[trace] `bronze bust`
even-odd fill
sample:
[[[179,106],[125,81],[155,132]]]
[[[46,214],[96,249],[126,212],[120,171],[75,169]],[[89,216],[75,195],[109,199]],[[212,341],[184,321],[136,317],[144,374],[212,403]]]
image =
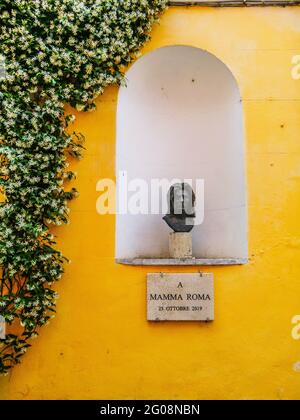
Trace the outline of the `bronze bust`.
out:
[[[194,219],[196,217],[195,212],[195,194],[192,188],[189,184],[185,183],[178,183],[171,186],[168,195],[168,199],[169,209],[167,214],[163,218],[170,228],[175,232],[189,232],[193,229],[194,225],[193,217]]]

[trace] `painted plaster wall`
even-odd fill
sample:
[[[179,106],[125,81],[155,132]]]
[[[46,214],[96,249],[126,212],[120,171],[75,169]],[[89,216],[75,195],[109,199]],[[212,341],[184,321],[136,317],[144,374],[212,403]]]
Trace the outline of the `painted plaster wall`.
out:
[[[115,264],[115,216],[98,216],[96,209],[96,183],[101,177],[115,177],[116,111],[118,88],[110,88],[98,101],[98,110],[94,113],[78,116],[76,127],[86,135],[86,155],[84,160],[73,165],[78,172],[77,186],[81,192],[81,197],[72,203],[71,224],[57,230],[59,246],[72,261],[57,288],[60,294],[57,317],[42,333],[22,362],[9,376],[0,380],[0,397],[8,399],[79,398],[238,398],[300,399],[300,374],[295,367],[300,358],[300,341],[291,339],[292,317],[300,312],[300,107],[300,81],[291,78],[292,56],[300,54],[300,8],[186,8],[177,7],[167,11],[144,52],[168,45],[190,45],[209,51],[225,63],[237,79],[243,100],[246,131],[250,264],[239,267],[218,267],[205,270],[214,272],[216,287],[216,321],[212,324],[150,324],[146,322],[146,272],[158,270],[141,267],[127,267]],[[193,268],[162,268],[171,272],[195,272]]]

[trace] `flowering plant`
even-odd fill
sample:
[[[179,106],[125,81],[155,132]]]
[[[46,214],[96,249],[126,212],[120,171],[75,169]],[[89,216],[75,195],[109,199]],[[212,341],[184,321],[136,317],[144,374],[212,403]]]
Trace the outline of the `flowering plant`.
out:
[[[39,328],[47,323],[55,311],[55,303],[57,295],[52,286],[62,275],[65,258],[55,247],[55,239],[50,230],[51,225],[60,225],[68,222],[68,201],[77,195],[76,189],[68,189],[66,182],[74,179],[75,174],[68,169],[68,156],[76,158],[81,156],[83,136],[67,129],[75,117],[64,113],[64,104],[68,103],[79,111],[93,111],[95,98],[103,92],[107,85],[124,83],[124,69],[148,39],[152,26],[166,6],[166,0],[0,0],[0,54],[5,60],[5,77],[0,77],[0,190],[4,198],[0,204],[0,314],[14,334],[10,333],[0,340],[0,374],[6,374],[17,362],[30,345],[29,340],[37,335]]]

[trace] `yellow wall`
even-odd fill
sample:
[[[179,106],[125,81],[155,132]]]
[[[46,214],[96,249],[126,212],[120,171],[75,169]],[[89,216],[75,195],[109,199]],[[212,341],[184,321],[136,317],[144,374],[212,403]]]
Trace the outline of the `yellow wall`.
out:
[[[23,360],[22,365],[15,368],[10,376],[0,380],[2,398],[12,399],[133,398],[235,398],[239,399],[258,398],[286,399],[300,398],[300,374],[292,368],[300,358],[300,342],[291,338],[291,318],[300,312],[300,83],[291,77],[291,57],[300,53],[300,8],[187,8],[176,7],[167,11],[144,52],[168,45],[180,44],[196,46],[214,54],[228,65],[238,81],[243,96],[246,129],[249,218],[250,264],[242,267],[223,267],[206,269],[215,274],[216,290],[216,320],[213,324],[179,323],[149,324],[146,320],[146,273],[162,268],[126,267],[114,263],[115,217],[96,214],[96,182],[103,177],[114,177],[116,108],[118,88],[110,88],[98,101],[98,111],[79,116],[75,127],[87,136],[85,159],[73,166],[79,172],[76,184],[81,193],[81,197],[72,203],[71,224],[58,230],[59,246],[72,261],[57,288],[60,294],[57,317],[41,334]],[[194,268],[163,268],[172,272],[195,272]]]

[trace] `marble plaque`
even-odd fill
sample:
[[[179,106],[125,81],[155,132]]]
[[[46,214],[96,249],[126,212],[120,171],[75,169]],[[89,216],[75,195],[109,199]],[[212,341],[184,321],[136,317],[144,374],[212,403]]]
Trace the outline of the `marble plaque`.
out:
[[[179,274],[163,273],[153,273],[147,275],[147,317],[148,321],[214,321],[214,287],[213,274],[207,273],[187,274],[183,273]]]

